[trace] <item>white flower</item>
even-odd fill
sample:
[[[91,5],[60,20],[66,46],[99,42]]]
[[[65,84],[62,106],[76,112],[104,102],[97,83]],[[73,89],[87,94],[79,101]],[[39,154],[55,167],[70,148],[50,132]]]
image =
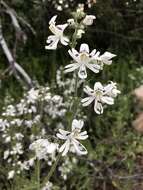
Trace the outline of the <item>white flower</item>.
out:
[[[47,159],[47,154],[54,154],[54,153],[56,150],[58,146],[56,143],[51,143],[46,139],[39,139],[35,141],[31,144],[30,143],[29,149],[35,151],[36,156],[39,160],[42,159]]]
[[[24,124],[29,128],[31,128],[33,124],[33,120],[25,120]]]
[[[50,35],[47,40],[48,45],[44,47],[46,48],[44,49],[51,49],[49,50],[56,49],[57,47],[57,45],[59,41],[64,45],[66,45],[64,46],[68,45],[69,39],[63,35],[64,30],[65,30],[68,25],[67,23],[62,25],[56,25],[56,21],[57,15],[53,16],[49,22],[50,27],[49,25],[49,27],[50,31],[55,35]]]
[[[8,121],[6,120],[0,119],[0,131],[5,131],[6,128],[10,126]]]
[[[83,20],[83,24],[88,26],[93,24],[94,19],[95,19],[97,18],[93,15],[86,15],[86,16]]]
[[[5,150],[7,151],[4,151],[4,157],[3,157],[5,161],[7,158],[8,158],[10,153],[9,150]]]
[[[103,64],[107,65],[111,65],[112,64],[112,60],[111,59],[116,56],[116,55],[109,52],[105,52],[103,55],[95,57],[95,58],[99,63],[100,64],[103,66]],[[99,52],[98,56],[100,54]]]
[[[84,155],[87,154],[87,150],[86,149],[78,140],[84,140],[88,138],[87,132],[86,131],[82,132],[81,133],[82,126],[83,128],[84,123],[83,121],[74,119],[72,123],[72,130],[71,132],[63,130],[64,129],[59,129],[59,133],[57,133],[57,137],[60,139],[65,140],[65,143],[60,147],[59,152],[62,152],[62,156],[65,156],[67,154],[71,147],[73,147],[76,153],[80,155]]]
[[[12,125],[17,125],[19,128],[22,124],[23,120],[18,119],[14,119],[9,123]]]
[[[27,105],[25,101],[25,100],[22,99],[20,102],[20,104],[19,102],[16,106],[18,113],[18,115],[21,115],[25,113],[27,109],[27,107],[26,109]]]
[[[13,147],[13,151],[12,152],[14,155],[19,154],[23,154],[23,152],[22,148],[23,148],[21,143],[15,143],[17,144]]]
[[[12,105],[8,105],[6,109],[6,112],[1,115],[5,116],[15,116],[16,112],[15,107]]]
[[[8,179],[12,179],[14,177],[15,173],[14,169],[13,171],[12,169],[8,174]]]
[[[39,94],[39,90],[35,90],[33,87],[32,89],[28,91],[27,96],[27,102],[30,103],[35,103],[35,102],[38,98]]]
[[[49,180],[44,187],[43,186],[42,190],[52,190],[53,184],[53,182],[52,184]]]
[[[20,160],[18,163],[19,167],[20,165],[20,169],[21,171],[25,170],[29,170],[30,167],[28,162],[26,161],[23,162],[23,164]]]
[[[7,136],[5,139],[5,143],[9,143],[11,140],[11,136]]]
[[[21,140],[23,139],[24,135],[20,133],[16,133],[15,136],[16,139],[20,141]]]
[[[93,71],[94,73],[98,73],[100,69],[100,67],[97,63],[93,63],[93,62],[95,59],[96,54],[96,50],[94,49],[90,54],[89,52],[89,48],[88,44],[81,44],[80,48],[80,52],[76,52],[78,51],[73,48],[73,49],[68,51],[71,57],[74,59],[75,63],[67,65],[65,68],[66,69],[65,72],[71,72],[77,69],[79,69],[78,74],[79,78],[83,79],[87,78],[87,76],[86,67]]]
[[[94,101],[95,102],[94,105],[94,111],[98,114],[102,114],[103,112],[103,108],[102,104],[106,104],[110,105],[114,104],[114,100],[113,97],[114,97],[121,91],[118,91],[115,85],[115,83],[112,83],[104,87],[100,82],[96,82],[94,86],[94,90],[89,87],[90,86],[86,86],[84,89],[84,92],[90,96],[88,97],[87,97],[81,100],[81,101],[83,105],[83,106],[87,106]]]
[[[111,81],[110,84],[109,84],[103,88],[105,89],[107,95],[113,97],[113,98],[117,96],[117,95],[121,93],[117,88],[116,84],[117,86],[117,84]]]

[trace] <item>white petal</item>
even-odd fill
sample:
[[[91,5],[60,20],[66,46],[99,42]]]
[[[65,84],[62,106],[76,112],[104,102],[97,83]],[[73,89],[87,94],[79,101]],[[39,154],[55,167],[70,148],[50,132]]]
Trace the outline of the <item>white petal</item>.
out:
[[[50,25],[53,24],[57,23],[55,22],[57,17],[57,15],[56,15],[52,17],[49,22]]]
[[[80,129],[81,130],[84,124],[85,123],[81,120],[78,120],[74,119],[72,123],[72,131],[76,129]]]
[[[60,147],[59,152],[63,152],[62,155],[63,156],[64,156],[68,153],[70,146],[70,141],[68,140]]]
[[[47,43],[49,43],[49,45],[45,46],[45,49],[49,49],[49,50],[53,49],[57,49],[57,45],[59,41],[59,40],[60,39],[55,36],[49,36],[47,40]]]
[[[46,41],[48,43],[50,43],[57,38],[55,35],[52,35],[48,36],[48,37]]]
[[[88,135],[82,135],[80,134],[75,138],[79,140],[84,140],[88,138]]]
[[[80,133],[81,136],[86,135],[87,135],[87,131],[84,131]]]
[[[96,49],[92,50],[92,52],[90,54],[91,58],[92,57],[96,54]]]
[[[115,97],[119,94],[121,93],[117,88],[116,83],[115,83],[111,81],[112,82],[104,87],[105,91],[104,94],[106,95],[107,93],[108,96]]]
[[[71,133],[68,131],[62,130],[64,129],[59,129],[59,131],[61,134],[66,136],[67,135]]]
[[[95,91],[88,86],[85,86],[84,88],[84,92],[89,95],[93,95],[94,92]]]
[[[56,134],[56,135],[59,139],[66,140],[67,138],[67,136],[63,135],[62,135],[59,133]]]
[[[77,62],[78,62],[78,59],[79,53],[74,49],[70,50],[68,50],[68,52],[73,59]]]
[[[100,103],[96,100],[95,99],[94,110],[97,114],[102,114],[103,112],[103,108],[101,103]]]
[[[83,20],[83,24],[87,25],[88,26],[92,25],[94,20],[95,19],[97,18],[93,15],[86,15],[86,16]]]
[[[121,93],[122,92],[116,89],[112,89],[111,97],[112,95],[112,97],[116,97],[117,95]]]
[[[70,64],[65,67],[65,71],[64,72],[66,73],[71,72],[77,69],[79,66],[77,63],[73,63],[75,64]]]
[[[80,53],[83,52],[89,53],[89,48],[88,44],[84,44],[86,43],[82,44],[81,43],[80,49]]]
[[[114,104],[114,99],[112,98],[107,96],[103,96],[101,99],[101,101],[107,104],[112,105]]]
[[[93,59],[98,60],[100,53],[98,50],[96,53],[92,58],[95,58]]]
[[[67,46],[69,41],[70,40],[66,37],[64,37],[62,36],[60,40],[63,45]]]
[[[111,84],[109,84],[104,87],[105,91],[104,95],[105,94],[109,94],[107,93],[109,92],[113,89],[113,85]]]
[[[88,153],[86,148],[79,142],[75,139],[73,139],[72,142],[76,151],[79,155],[86,155]]]
[[[56,25],[56,26],[59,30],[63,31],[67,28],[68,24],[63,24],[61,25]]]
[[[63,152],[66,146],[67,142],[67,141],[59,148],[59,152]]]
[[[77,127],[79,123],[78,124],[78,120],[74,119],[72,122],[72,132],[75,128],[76,130],[76,126]]]
[[[94,90],[97,91],[95,90],[99,90],[103,91],[104,89],[103,85],[99,82],[96,82],[94,85]]]
[[[89,68],[89,69],[95,73],[99,73],[100,67],[99,65],[95,64],[89,64],[91,63],[85,65]]]
[[[103,61],[104,64],[110,65],[112,62],[111,58],[115,57],[116,55],[109,52],[105,52],[104,54],[99,57],[99,60]]]
[[[78,120],[79,126],[78,126],[81,130],[84,125],[84,121],[82,120]]]
[[[79,69],[79,70],[78,74],[79,78],[83,79],[87,78],[87,74],[85,65],[83,64],[82,64]]]
[[[99,57],[103,57],[107,59],[110,59],[116,56],[116,55],[109,52],[105,52],[104,54]]]
[[[49,27],[49,29],[52,33],[58,37],[62,36],[63,35],[63,31],[56,27],[58,26],[51,24]]]
[[[90,96],[92,97],[87,97],[81,100],[83,106],[85,107],[92,103],[92,102],[94,99],[94,97]]]

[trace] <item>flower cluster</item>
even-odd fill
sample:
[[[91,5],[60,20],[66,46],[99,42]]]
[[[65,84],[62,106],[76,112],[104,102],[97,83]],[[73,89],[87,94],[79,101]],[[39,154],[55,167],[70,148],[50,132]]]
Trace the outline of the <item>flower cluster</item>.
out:
[[[66,87],[66,92],[63,97],[60,95],[51,93],[50,88],[40,86],[36,88],[32,88],[27,92],[24,95],[18,103],[14,103],[14,100],[6,97],[5,103],[6,101],[7,106],[3,107],[3,112],[1,113],[0,124],[0,131],[2,135],[3,140],[3,144],[5,148],[3,154],[3,158],[7,163],[9,167],[8,176],[9,180],[13,178],[20,173],[25,171],[29,171],[34,166],[37,159],[45,161],[50,167],[56,158],[56,154],[59,150],[57,142],[54,142],[52,136],[55,130],[56,133],[58,128],[64,128],[62,120],[66,115],[68,108],[71,103],[71,98],[69,98],[73,96],[75,80],[73,78],[73,85],[69,86],[71,81],[68,77],[64,82],[62,78],[63,68],[57,71],[57,81],[56,90],[58,84],[59,91]],[[81,117],[82,112],[79,112],[79,117]],[[68,95],[68,99],[65,99]],[[60,168],[62,169],[62,165]]]
[[[5,148],[3,154],[3,158],[9,166],[10,170],[8,174],[8,179],[14,178],[14,175],[21,173],[21,171],[30,169],[30,167],[33,167],[36,159],[41,159],[48,160],[48,165],[51,165],[55,158],[55,153],[58,147],[58,144],[49,142],[44,136],[49,136],[49,131],[47,132],[47,128],[53,124],[51,123],[61,118],[66,114],[69,103],[64,103],[62,96],[51,93],[49,87],[44,87],[40,86],[35,89],[33,88],[26,92],[24,96],[18,103],[14,103],[13,100],[6,101],[8,105],[3,108],[3,112],[1,113],[0,124],[0,131],[2,135],[3,141],[3,145]],[[43,124],[43,120],[48,120],[47,125]],[[56,121],[58,126],[59,123]],[[23,160],[22,158],[26,158]]]
[[[36,158],[40,159],[39,160],[43,159],[47,160],[48,156],[48,154],[52,154],[53,156],[53,158],[58,147],[58,144],[54,143],[50,143],[47,139],[39,139],[35,141],[31,144],[30,143],[29,149],[34,151],[35,152]]]
[[[48,45],[44,47],[47,49],[57,49],[58,42],[61,42],[61,44],[70,46],[70,49],[68,51],[69,55],[71,56],[73,60],[71,64],[66,65],[65,68],[64,73],[74,72],[75,76],[75,81],[77,81],[77,76],[83,83],[88,77],[87,69],[91,70],[95,74],[99,73],[104,67],[104,65],[112,65],[112,60],[116,55],[111,53],[107,51],[102,54],[94,48],[91,52],[89,49],[89,45],[85,43],[81,44],[78,52],[75,48],[77,39],[81,38],[83,33],[85,33],[85,27],[92,25],[96,17],[93,15],[86,15],[84,11],[84,6],[81,4],[73,14],[73,18],[68,19],[66,24],[60,25],[56,25],[55,21],[57,17],[56,15],[52,17],[49,23],[49,28],[54,35],[48,37],[47,41]],[[103,85],[99,82],[94,83],[94,89],[90,88],[88,85],[84,86],[83,91],[89,96],[82,99],[81,102],[84,108],[90,104],[94,101],[94,111],[98,114],[103,114],[103,108],[105,104],[110,105],[114,105],[114,98],[121,92],[117,88],[116,83],[111,81],[108,85]],[[77,115],[75,112],[73,119],[71,127],[71,131],[67,131],[63,129],[59,128],[59,133],[56,134],[58,138],[65,141],[63,145],[60,147],[59,152],[61,152],[63,157],[69,152],[75,152],[79,155],[83,155],[87,154],[87,150],[78,140],[84,140],[88,138],[87,132],[85,131],[81,132],[84,123],[80,120],[75,119]],[[75,29],[75,31],[72,37],[71,44],[70,41],[70,37],[68,38],[63,35],[64,31],[67,27],[71,27]],[[63,86],[61,79],[59,75],[57,75],[59,81],[59,85]],[[79,87],[77,82],[75,84],[76,89]],[[72,81],[71,84],[72,86]]]

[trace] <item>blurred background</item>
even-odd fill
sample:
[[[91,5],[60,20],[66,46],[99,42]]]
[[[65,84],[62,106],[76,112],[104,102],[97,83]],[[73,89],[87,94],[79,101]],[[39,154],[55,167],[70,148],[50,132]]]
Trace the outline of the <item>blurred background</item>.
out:
[[[81,160],[78,168],[74,168],[69,175],[65,183],[66,188],[61,185],[61,189],[94,190],[143,190],[143,139],[142,135],[143,131],[143,91],[142,87],[143,79],[143,0],[91,0],[87,1],[69,0],[7,0],[1,1],[0,14],[0,22],[3,35],[10,50],[14,58],[24,69],[36,84],[44,85],[47,84],[51,87],[56,85],[56,70],[68,64],[70,59],[66,51],[69,49],[61,46],[55,51],[48,51],[44,48],[47,37],[50,33],[48,27],[50,18],[57,13],[59,23],[66,23],[67,19],[71,17],[71,13],[76,10],[78,4],[84,3],[86,13],[95,15],[96,19],[93,26],[89,27],[84,35],[78,42],[77,50],[81,43],[88,43],[91,49],[95,48],[102,52],[109,51],[117,55],[111,67],[105,67],[103,71],[95,77],[95,75],[91,75],[91,84],[95,81],[100,81],[106,83],[111,80],[117,82],[119,88],[121,92],[114,105],[104,111],[104,115],[98,116],[90,108],[84,111],[87,116],[86,126],[90,136],[88,144],[88,149],[89,153],[88,158]],[[2,48],[0,50],[0,109],[4,106],[6,97],[10,95],[16,103],[21,97],[27,88],[31,87],[20,81],[14,76],[14,72],[10,67]],[[2,164],[2,159],[0,159],[0,189],[11,189],[8,181],[5,181],[4,168]],[[19,27],[14,27],[10,17],[10,11],[13,11],[19,22]],[[62,94],[62,92],[57,88],[56,93]],[[62,183],[58,180],[56,184]]]

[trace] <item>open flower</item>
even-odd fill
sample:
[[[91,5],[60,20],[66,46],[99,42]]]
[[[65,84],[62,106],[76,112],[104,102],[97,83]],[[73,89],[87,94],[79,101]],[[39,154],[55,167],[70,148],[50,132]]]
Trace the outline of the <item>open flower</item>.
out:
[[[65,140],[65,143],[60,147],[59,152],[62,152],[62,156],[65,156],[71,148],[78,154],[80,155],[84,155],[87,154],[87,150],[86,149],[78,140],[84,140],[88,138],[87,132],[86,131],[82,132],[81,133],[82,126],[83,128],[84,123],[83,121],[74,119],[72,123],[72,130],[71,132],[60,129],[59,128],[59,133],[57,133],[57,137],[60,139]]]
[[[103,112],[103,108],[102,104],[114,105],[114,101],[113,97],[116,97],[117,94],[121,92],[119,91],[118,91],[116,86],[115,83],[108,84],[107,86],[103,86],[100,82],[96,82],[94,86],[94,89],[92,89],[88,86],[87,85],[84,89],[84,92],[90,96],[88,97],[87,97],[81,100],[81,101],[83,105],[83,106],[87,106],[94,101],[94,111],[98,114],[102,114]]]
[[[38,98],[39,96],[39,90],[37,90],[33,88],[29,90],[27,94],[27,102],[29,103],[33,103],[34,104]]]
[[[75,62],[75,63],[67,65],[65,68],[66,69],[65,72],[68,73],[66,72],[71,72],[77,69],[79,69],[78,74],[79,78],[83,79],[87,78],[87,76],[86,67],[93,71],[94,73],[98,73],[100,69],[100,65],[96,64],[98,63],[93,63],[95,60],[96,52],[95,48],[90,54],[89,49],[89,48],[88,44],[81,44],[80,49],[80,51],[79,52],[73,48],[72,49],[68,51],[70,55],[73,59]]]
[[[64,45],[66,45],[64,46],[68,45],[69,39],[63,35],[64,30],[65,30],[68,25],[67,23],[62,25],[56,25],[56,21],[57,15],[53,16],[49,22],[50,27],[49,25],[49,27],[50,31],[55,35],[50,35],[48,38],[46,42],[49,44],[46,47],[45,45],[45,49],[49,49],[52,50],[57,48],[57,45],[59,41]]]

